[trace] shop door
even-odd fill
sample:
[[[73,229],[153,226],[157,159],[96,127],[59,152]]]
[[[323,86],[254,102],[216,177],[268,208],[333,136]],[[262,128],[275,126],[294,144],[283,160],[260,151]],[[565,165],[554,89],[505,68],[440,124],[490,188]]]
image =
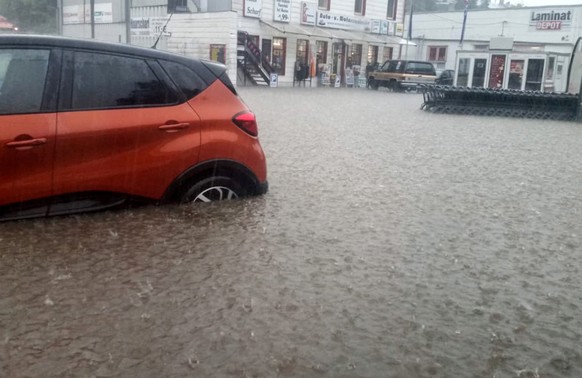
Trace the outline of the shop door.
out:
[[[332,46],[332,54],[333,58],[332,65],[332,73],[334,74],[338,74],[340,70],[339,68],[341,64],[341,48],[342,44],[340,43],[333,43]]]
[[[309,41],[307,40],[298,39],[297,42],[296,61],[297,61],[302,64],[307,65],[308,59]]]
[[[543,71],[545,60],[543,59],[529,59],[528,62],[525,89],[528,90],[540,91],[541,90],[543,75]]]
[[[262,46],[261,50],[263,57],[266,61],[271,62],[271,49],[272,43],[270,39],[263,39],[262,42]]]
[[[510,70],[508,80],[508,89],[522,90],[524,67],[524,60],[511,60],[510,65]]]
[[[472,87],[474,87],[483,88],[485,83],[485,77],[486,71],[487,59],[475,59],[473,69]]]
[[[460,60],[459,58],[459,63],[457,75],[457,79],[456,86],[460,86],[465,87],[468,85],[469,72],[470,68],[470,63],[471,59],[469,58],[461,58]]]

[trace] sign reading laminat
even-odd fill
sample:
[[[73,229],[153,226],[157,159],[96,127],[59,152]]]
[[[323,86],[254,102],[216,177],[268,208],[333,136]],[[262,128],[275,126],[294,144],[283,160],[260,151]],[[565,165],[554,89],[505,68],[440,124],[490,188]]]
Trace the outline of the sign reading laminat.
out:
[[[262,10],[263,6],[262,4],[262,0],[244,0],[243,10],[243,14],[245,17],[260,18],[261,18]]]
[[[568,31],[571,29],[573,18],[573,11],[570,9],[558,8],[554,9],[548,8],[546,9],[532,10],[530,16],[529,24],[530,26],[530,30],[543,31]]]
[[[291,8],[291,0],[274,0],[274,21],[283,22],[290,22]]]

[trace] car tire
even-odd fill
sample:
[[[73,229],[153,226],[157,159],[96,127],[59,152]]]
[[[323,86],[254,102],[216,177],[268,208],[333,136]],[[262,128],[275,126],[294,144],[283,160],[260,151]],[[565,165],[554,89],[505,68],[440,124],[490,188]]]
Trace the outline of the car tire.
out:
[[[181,203],[211,202],[215,201],[235,199],[244,197],[248,194],[244,187],[231,178],[223,176],[213,176],[195,183],[186,190],[181,200]]]
[[[369,86],[374,90],[378,90],[379,86],[379,84],[376,80],[372,79],[370,79]]]

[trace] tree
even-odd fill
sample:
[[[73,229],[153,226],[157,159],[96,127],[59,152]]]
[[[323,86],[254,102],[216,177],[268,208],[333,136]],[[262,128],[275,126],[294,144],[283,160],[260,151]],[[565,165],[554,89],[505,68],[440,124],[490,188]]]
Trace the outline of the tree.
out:
[[[57,22],[57,0],[2,0],[0,3],[0,14],[19,27],[20,31],[39,33],[55,33],[58,31]]]
[[[457,0],[454,6],[454,9],[457,10],[464,10],[465,8],[465,0]],[[468,9],[474,9],[478,8],[477,1],[478,0],[469,0],[468,3]]]
[[[437,10],[437,6],[435,0],[412,0],[412,4],[414,5],[414,11],[417,12],[432,12]]]

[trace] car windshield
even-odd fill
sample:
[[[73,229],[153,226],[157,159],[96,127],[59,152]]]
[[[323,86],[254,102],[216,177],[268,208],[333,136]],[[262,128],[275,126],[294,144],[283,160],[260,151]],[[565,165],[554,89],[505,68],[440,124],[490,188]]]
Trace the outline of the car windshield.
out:
[[[582,94],[582,1],[573,0],[0,0],[0,378],[88,377],[333,378],[582,378]]]

